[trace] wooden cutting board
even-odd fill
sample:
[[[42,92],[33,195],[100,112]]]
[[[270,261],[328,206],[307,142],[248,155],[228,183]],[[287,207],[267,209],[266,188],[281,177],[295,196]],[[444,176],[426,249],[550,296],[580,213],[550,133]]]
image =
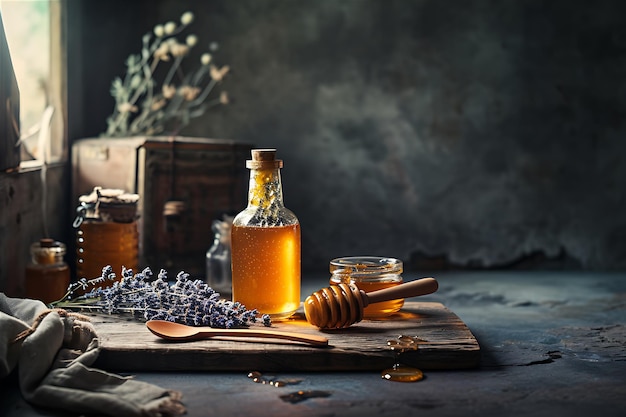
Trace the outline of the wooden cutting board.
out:
[[[117,316],[95,315],[91,317],[100,340],[101,353],[95,367],[113,371],[259,371],[275,372],[280,371],[359,371],[371,370],[380,371],[393,365],[394,355],[387,345],[388,340],[395,339],[400,335],[416,336],[425,341],[420,343],[419,350],[402,353],[400,362],[423,370],[471,368],[477,366],[480,356],[480,348],[476,339],[466,325],[452,312],[439,302],[407,302],[401,311],[383,320],[365,320],[346,329],[327,331],[322,331],[306,322],[304,316],[300,311],[292,320],[272,324],[273,329],[325,335],[329,340],[329,347],[312,347],[301,343],[263,339],[236,339],[223,337],[191,342],[172,342],[161,339],[151,333],[142,322]]]

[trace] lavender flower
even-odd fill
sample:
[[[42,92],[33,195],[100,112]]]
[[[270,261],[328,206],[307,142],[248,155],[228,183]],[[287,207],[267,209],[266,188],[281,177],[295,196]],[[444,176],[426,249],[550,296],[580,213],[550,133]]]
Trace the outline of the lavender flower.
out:
[[[257,322],[259,313],[256,309],[249,310],[241,303],[221,299],[219,294],[201,280],[192,280],[187,273],[181,271],[177,274],[175,282],[170,286],[167,281],[167,272],[162,269],[155,280],[149,267],[136,274],[130,269],[122,268],[122,279],[105,288],[98,287],[73,300],[69,301],[73,292],[77,288],[86,289],[89,285],[94,286],[106,280],[114,280],[114,275],[111,266],[103,268],[102,276],[93,280],[82,280],[72,285],[77,287],[72,290],[68,289],[68,293],[63,299],[53,303],[54,306],[67,308],[87,306],[91,309],[111,314],[129,312],[144,320],[166,320],[194,326],[208,326],[216,328],[233,328],[244,327]],[[271,326],[270,315],[263,315],[261,319],[264,326]]]
[[[102,270],[101,276],[90,280],[82,278],[75,283],[71,283],[68,287],[64,296],[59,300],[50,304],[54,306],[59,304],[72,297],[75,291],[79,289],[86,290],[89,288],[93,288],[91,291],[86,293],[84,297],[93,298],[98,297],[102,291],[102,287],[95,287],[99,284],[108,281],[114,281],[116,277],[111,266],[107,265]]]

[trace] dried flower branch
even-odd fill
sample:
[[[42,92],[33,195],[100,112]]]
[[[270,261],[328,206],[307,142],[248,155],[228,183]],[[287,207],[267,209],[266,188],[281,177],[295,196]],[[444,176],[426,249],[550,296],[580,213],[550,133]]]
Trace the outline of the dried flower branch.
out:
[[[131,54],[126,61],[127,71],[124,79],[117,77],[112,81],[111,94],[115,100],[114,112],[107,119],[107,130],[101,136],[110,137],[118,137],[142,135],[152,135],[166,133],[175,134],[188,124],[191,119],[203,115],[208,108],[229,103],[227,97],[223,91],[219,97],[209,101],[209,96],[217,84],[221,82],[230,70],[229,66],[218,67],[212,63],[213,57],[211,53],[217,49],[217,44],[212,42],[209,47],[210,52],[203,53],[200,58],[200,66],[185,76],[181,65],[184,59],[198,43],[198,37],[193,34],[187,35],[183,43],[176,38],[194,21],[193,12],[185,12],[181,17],[179,26],[174,22],[156,25],[152,33],[148,33],[143,36],[141,54]],[[162,80],[157,80],[157,67],[170,65]]]
[[[70,298],[74,291],[95,286],[107,280],[115,280],[115,275],[108,265],[103,270],[101,277],[91,280],[82,280],[71,285],[65,297],[51,305],[54,307],[88,309],[110,314],[121,313],[130,313],[144,320],[160,319],[195,326],[208,326],[216,328],[235,328],[244,327],[257,322],[259,314],[256,309],[250,310],[240,303],[221,299],[219,293],[200,280],[190,280],[188,274],[179,271],[174,284],[170,285],[167,280],[167,272],[162,269],[154,281],[152,272],[149,267],[134,275],[132,270],[123,268],[122,279],[105,288],[98,287],[74,299]],[[262,315],[261,320],[264,326],[271,326],[270,315]]]

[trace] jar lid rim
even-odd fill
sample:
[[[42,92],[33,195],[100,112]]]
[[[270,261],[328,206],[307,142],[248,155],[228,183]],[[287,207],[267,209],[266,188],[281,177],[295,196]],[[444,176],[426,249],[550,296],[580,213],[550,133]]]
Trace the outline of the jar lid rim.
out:
[[[394,273],[401,273],[403,270],[403,264],[401,260],[391,257],[369,256],[352,256],[348,257],[341,257],[331,260],[329,268],[331,273],[340,274],[352,274],[350,273],[367,274]]]

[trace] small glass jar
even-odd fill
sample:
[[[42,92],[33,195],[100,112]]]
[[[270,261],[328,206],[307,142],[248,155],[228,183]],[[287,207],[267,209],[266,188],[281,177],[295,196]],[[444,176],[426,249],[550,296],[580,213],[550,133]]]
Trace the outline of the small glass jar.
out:
[[[32,244],[30,248],[31,256],[31,262],[26,266],[25,275],[25,283],[26,297],[40,300],[47,304],[51,303],[60,299],[64,296],[70,283],[70,273],[68,265],[64,261],[64,257],[66,253],[66,245],[52,239],[45,238]]]
[[[212,224],[212,230],[214,233],[214,240],[212,245],[206,253],[206,281],[211,288],[219,293],[223,296],[225,295],[232,296],[232,290],[231,252],[231,239],[232,217],[225,216],[223,220],[214,220]]]
[[[401,275],[403,271],[403,264],[400,260],[393,258],[370,256],[356,256],[354,257],[342,257],[331,260],[329,268],[331,273],[330,284],[335,285],[342,283],[353,283],[360,289],[366,293],[402,284],[403,280]],[[404,299],[393,300],[372,304],[364,308],[364,318],[380,318],[388,316],[400,310],[404,304]]]

